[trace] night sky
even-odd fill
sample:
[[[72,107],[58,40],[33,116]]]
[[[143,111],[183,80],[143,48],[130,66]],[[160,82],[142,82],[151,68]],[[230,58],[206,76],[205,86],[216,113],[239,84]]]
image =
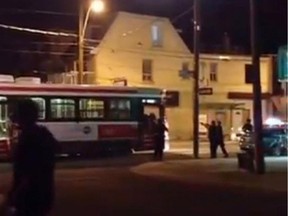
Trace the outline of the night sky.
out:
[[[201,44],[202,50],[206,52],[213,52],[217,46],[222,43],[225,31],[229,35],[232,45],[239,47],[242,52],[249,53],[249,0],[201,0],[201,17],[202,21]],[[79,0],[10,0],[1,2],[0,15],[0,24],[16,25],[17,26],[59,31],[66,30],[73,32],[77,31],[78,21],[77,17]],[[51,57],[47,54],[43,53],[36,53],[30,54],[17,52],[20,50],[46,51],[52,49],[46,45],[48,44],[34,43],[52,41],[48,36],[5,30],[0,28],[0,73],[17,73],[34,69],[38,70],[41,66],[39,62]],[[193,30],[191,21],[193,16],[192,10],[182,17],[175,19],[177,16],[193,6],[193,0],[107,0],[108,12],[100,17],[97,17],[100,24],[120,10],[145,14],[169,17],[177,28],[182,30],[181,35],[188,46],[191,48],[193,36]],[[260,42],[261,53],[276,53],[279,46],[287,43],[287,0],[259,0],[260,4],[259,19]],[[72,14],[70,15],[58,15],[31,13],[36,10],[41,11],[52,11]],[[88,6],[88,1],[83,0],[87,4]],[[53,38],[53,42],[58,39]],[[96,18],[91,21],[95,22]]]

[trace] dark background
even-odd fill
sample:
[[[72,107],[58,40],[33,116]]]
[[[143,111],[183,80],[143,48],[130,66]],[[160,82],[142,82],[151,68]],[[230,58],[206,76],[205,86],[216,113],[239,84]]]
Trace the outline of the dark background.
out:
[[[61,71],[66,63],[75,57],[76,46],[54,46],[58,43],[76,43],[76,39],[71,39],[34,34],[0,28],[0,73],[6,73],[21,74],[49,67],[51,71]],[[201,0],[201,7],[202,26],[201,39],[201,48],[202,52],[216,53],[222,52],[223,37],[225,33],[229,36],[231,43],[231,53],[249,54],[249,0]],[[4,24],[45,30],[64,31],[76,32],[78,25],[78,10],[79,0],[7,0],[0,3],[0,24]],[[109,11],[91,20],[91,22],[103,23],[120,10],[138,13],[145,14],[169,17],[177,29],[182,29],[181,35],[188,46],[192,49],[193,33],[192,22],[193,10],[180,17],[178,16],[193,6],[193,0],[105,0]],[[260,0],[259,15],[260,50],[262,54],[269,54],[277,52],[278,47],[287,43],[287,0]],[[63,13],[62,15],[52,14],[43,14],[34,10],[45,11],[53,11]],[[57,53],[62,53],[66,51],[66,56],[59,56]],[[89,0],[81,0],[88,6]],[[51,52],[56,52],[51,56]]]

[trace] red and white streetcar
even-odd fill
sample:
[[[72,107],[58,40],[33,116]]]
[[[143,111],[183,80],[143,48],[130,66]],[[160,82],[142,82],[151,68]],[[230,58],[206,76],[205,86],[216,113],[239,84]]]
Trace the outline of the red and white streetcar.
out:
[[[17,132],[11,125],[9,121],[9,114],[16,100],[26,98],[30,98],[38,104],[40,110],[38,123],[47,127],[59,142],[61,147],[59,154],[93,156],[109,151],[124,152],[128,152],[132,150],[145,150],[153,148],[153,142],[152,135],[144,122],[144,119],[146,107],[152,107],[152,110],[157,111],[156,116],[164,116],[163,93],[161,89],[151,88],[121,87],[115,86],[105,87],[101,86],[48,84],[43,84],[38,82],[31,84],[29,79],[25,78],[17,82],[0,84],[0,157],[5,158],[9,157]]]

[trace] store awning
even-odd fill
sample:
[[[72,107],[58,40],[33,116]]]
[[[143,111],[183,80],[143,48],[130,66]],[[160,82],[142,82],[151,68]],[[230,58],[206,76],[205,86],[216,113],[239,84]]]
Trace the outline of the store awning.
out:
[[[227,97],[229,99],[236,99],[249,100],[253,100],[254,96],[253,93],[236,92],[235,92],[228,92]],[[263,98],[261,99],[268,99],[272,96],[271,95],[270,93],[262,93],[261,97]]]
[[[207,102],[209,103],[200,103],[200,110],[201,108],[204,109],[231,109],[242,108],[240,107],[246,104],[242,103],[211,103]]]

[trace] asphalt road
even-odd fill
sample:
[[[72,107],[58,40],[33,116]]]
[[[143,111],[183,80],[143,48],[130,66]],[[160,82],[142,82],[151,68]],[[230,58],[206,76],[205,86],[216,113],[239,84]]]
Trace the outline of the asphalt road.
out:
[[[217,184],[209,183],[198,178],[193,181],[187,182],[183,182],[171,179],[154,176],[139,175],[131,170],[139,165],[143,165],[152,159],[150,154],[142,154],[130,157],[122,158],[113,158],[100,160],[70,161],[59,162],[56,174],[56,198],[55,207],[51,215],[54,216],[77,216],[81,215],[86,216],[113,216],[117,215],[146,216],[189,216],[193,215],[200,216],[208,216],[212,215],[223,216],[244,216],[267,216],[273,215],[282,216],[287,215],[287,207],[286,192],[280,192],[255,189],[226,184]],[[0,167],[0,193],[4,193],[7,189],[10,181],[11,173],[9,165],[3,163]],[[166,160],[171,161],[175,161],[179,160],[184,161],[191,158],[186,155],[167,154]],[[195,175],[202,170],[192,169]]]

